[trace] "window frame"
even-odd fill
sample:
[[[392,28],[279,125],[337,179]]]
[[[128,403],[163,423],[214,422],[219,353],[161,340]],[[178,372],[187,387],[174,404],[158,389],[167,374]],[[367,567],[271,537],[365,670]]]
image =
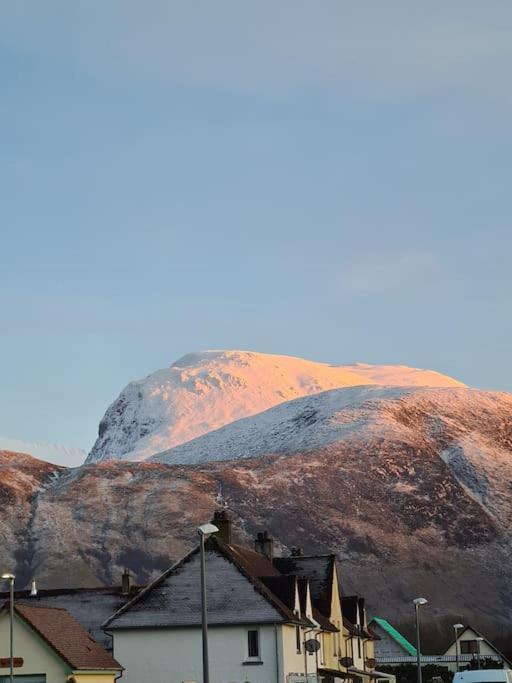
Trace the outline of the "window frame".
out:
[[[260,630],[257,628],[247,629],[246,636],[246,661],[261,661],[261,645]],[[251,654],[251,645],[256,644],[256,654]],[[251,634],[255,634],[255,643],[254,640],[251,644]]]
[[[296,652],[298,654],[302,654],[302,635],[301,628],[299,624],[296,624],[295,627]]]
[[[475,639],[466,639],[462,640],[459,640],[460,654],[468,655],[479,654],[479,641]],[[465,651],[463,648],[463,645],[466,645],[470,648]]]

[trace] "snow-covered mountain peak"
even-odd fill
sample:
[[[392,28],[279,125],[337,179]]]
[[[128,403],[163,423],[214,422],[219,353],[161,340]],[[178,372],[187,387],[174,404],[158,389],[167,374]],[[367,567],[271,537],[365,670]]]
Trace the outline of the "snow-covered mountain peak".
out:
[[[389,385],[463,386],[459,381],[435,372],[402,366],[352,365],[331,365],[289,356],[237,350],[208,350],[185,355],[169,367],[156,371],[144,379],[131,382],[108,409],[100,424],[98,438],[88,458],[89,462],[110,459],[141,460],[191,440],[239,419],[259,413],[281,403],[332,389],[372,384]]]

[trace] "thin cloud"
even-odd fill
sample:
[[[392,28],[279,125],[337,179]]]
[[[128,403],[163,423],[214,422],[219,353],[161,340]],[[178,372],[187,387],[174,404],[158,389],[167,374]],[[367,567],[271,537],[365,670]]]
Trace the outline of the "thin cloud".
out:
[[[413,250],[399,252],[371,254],[360,257],[346,270],[341,279],[342,288],[346,291],[353,293],[363,293],[387,290],[392,290],[405,285],[412,286],[418,281],[426,277],[433,272],[436,262],[434,254],[427,251]]]
[[[97,76],[156,81],[169,85],[207,86],[246,92],[275,93],[308,87],[333,87],[345,93],[348,88],[367,95],[383,97],[454,89],[511,101],[507,84],[512,63],[512,45],[508,28],[512,19],[512,5],[507,2],[484,3],[468,0],[463,3],[447,2],[411,3],[407,0],[391,0],[385,3],[366,0],[327,1],[316,3],[287,0],[277,3],[265,0],[254,3],[223,0],[214,3],[114,0],[108,3],[92,3],[84,1],[50,0],[44,3],[3,3],[0,12],[0,45],[61,59]]]

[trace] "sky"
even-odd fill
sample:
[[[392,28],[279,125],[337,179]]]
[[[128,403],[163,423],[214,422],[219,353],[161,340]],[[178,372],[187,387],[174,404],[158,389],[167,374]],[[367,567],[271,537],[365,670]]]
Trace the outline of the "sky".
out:
[[[104,411],[128,382],[166,366],[188,352],[211,348],[236,348],[295,355],[332,363],[397,363],[436,369],[479,388],[512,391],[511,339],[512,165],[512,4],[507,0],[369,1],[365,0],[179,1],[4,0],[0,5],[0,380],[0,435],[22,440],[58,443],[90,450]]]

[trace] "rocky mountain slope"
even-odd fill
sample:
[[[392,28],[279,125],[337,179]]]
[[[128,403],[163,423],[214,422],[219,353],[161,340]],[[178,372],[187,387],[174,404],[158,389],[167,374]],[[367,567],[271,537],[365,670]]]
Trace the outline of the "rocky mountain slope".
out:
[[[421,439],[414,444],[376,437],[358,451],[341,441],[322,448],[287,455],[262,457],[192,466],[169,466],[158,463],[106,462],[66,471],[17,454],[0,454],[0,478],[17,479],[4,495],[4,518],[0,528],[0,560],[3,568],[15,570],[19,586],[36,576],[41,587],[118,582],[123,567],[130,566],[141,583],[179,557],[196,541],[195,527],[209,518],[215,508],[225,505],[233,514],[238,540],[249,543],[256,532],[267,527],[278,541],[279,551],[298,544],[307,552],[335,551],[340,556],[345,593],[364,592],[371,612],[384,615],[407,630],[411,620],[411,599],[421,593],[431,601],[423,616],[432,636],[455,619],[474,624],[492,638],[509,635],[512,606],[510,587],[512,578],[511,507],[508,491],[512,477],[510,433],[503,433],[494,460],[466,461],[473,475],[486,482],[486,498],[481,502],[441,456],[447,435],[441,433],[437,444]],[[406,413],[403,419],[418,419]]]
[[[130,383],[108,409],[100,423],[98,438],[86,462],[94,462],[112,459],[140,460],[193,439],[241,418],[256,414],[281,403],[334,388],[374,384],[392,386],[423,386],[446,387],[465,386],[460,382],[436,372],[400,366],[375,366],[363,364],[335,366],[292,357],[241,351],[205,351],[184,356],[170,367],[156,372],[144,379]]]

